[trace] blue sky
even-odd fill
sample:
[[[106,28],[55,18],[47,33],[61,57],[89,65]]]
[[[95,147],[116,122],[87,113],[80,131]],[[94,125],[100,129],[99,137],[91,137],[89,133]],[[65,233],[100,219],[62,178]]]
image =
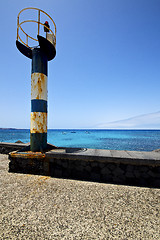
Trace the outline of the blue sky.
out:
[[[1,69],[0,106],[1,110],[0,127],[30,128],[30,119],[31,61],[22,55],[16,48],[16,30],[17,16],[20,10],[26,7],[36,7],[45,11],[52,17],[56,24],[57,28],[57,56],[49,63],[48,86],[48,128],[91,128],[105,122],[113,122],[144,114],[152,113],[160,111],[160,25],[160,0],[62,0],[48,0],[44,1],[40,0],[27,0],[23,1],[17,0],[6,0],[1,2],[1,13],[0,17],[1,25],[1,36],[0,40],[1,48],[1,54],[0,63]]]

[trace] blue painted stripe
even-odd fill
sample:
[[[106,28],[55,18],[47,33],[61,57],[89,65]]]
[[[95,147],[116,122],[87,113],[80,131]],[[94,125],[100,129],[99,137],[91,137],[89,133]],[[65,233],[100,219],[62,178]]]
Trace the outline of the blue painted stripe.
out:
[[[31,102],[31,112],[43,112],[47,113],[47,101],[46,100],[36,99],[32,99]]]
[[[47,57],[44,53],[40,48],[34,48],[32,51],[32,73],[38,72],[36,73],[42,73],[46,75],[47,77],[47,65],[48,61]]]
[[[46,150],[47,148],[47,133],[31,133],[30,136],[30,150],[33,152],[42,152]]]

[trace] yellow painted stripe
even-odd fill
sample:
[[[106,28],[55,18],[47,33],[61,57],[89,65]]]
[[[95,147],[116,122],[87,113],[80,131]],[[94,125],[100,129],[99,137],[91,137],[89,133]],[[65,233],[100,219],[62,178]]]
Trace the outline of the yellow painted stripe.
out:
[[[31,76],[31,99],[40,99],[48,101],[47,100],[47,94],[48,96],[47,87],[47,76],[45,74],[41,73],[32,73]]]
[[[33,133],[46,133],[47,131],[47,113],[41,112],[31,112],[31,123],[30,132]]]

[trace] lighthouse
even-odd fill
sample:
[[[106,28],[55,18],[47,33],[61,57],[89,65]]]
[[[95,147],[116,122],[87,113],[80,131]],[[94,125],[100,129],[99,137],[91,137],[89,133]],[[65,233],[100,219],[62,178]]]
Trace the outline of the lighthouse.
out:
[[[17,18],[17,34],[16,45],[18,49],[21,53],[32,61],[31,78],[31,105],[30,128],[30,151],[35,152],[44,152],[47,148],[47,118],[48,112],[47,108],[48,96],[47,84],[48,80],[48,62],[55,58],[56,54],[56,27],[55,23],[51,17],[45,12],[37,8],[25,8],[20,11]],[[37,38],[34,37],[25,32],[24,27],[25,23],[32,23],[37,25]],[[23,18],[23,13],[27,11],[37,11],[37,19],[33,20],[26,20],[20,21],[20,18]],[[44,24],[41,21],[42,15],[47,19]],[[25,40],[23,39],[25,35]]]

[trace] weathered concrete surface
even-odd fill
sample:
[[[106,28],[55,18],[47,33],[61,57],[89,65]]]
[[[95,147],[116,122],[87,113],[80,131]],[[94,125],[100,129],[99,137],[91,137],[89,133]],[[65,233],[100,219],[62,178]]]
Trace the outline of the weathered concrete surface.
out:
[[[145,188],[116,185],[88,182],[84,182],[46,177],[35,175],[26,175],[14,173],[8,173],[8,165],[9,161],[7,155],[0,155],[0,197],[1,201],[0,208],[1,212],[0,217],[0,239],[28,239],[33,240],[37,239],[50,240],[64,239],[68,240],[73,239],[78,240],[83,239],[87,240],[94,239],[155,239],[159,240],[160,234],[160,189]]]
[[[22,149],[26,147],[27,146],[29,146],[29,143],[25,144],[26,143],[10,143],[0,142],[0,154],[8,154],[10,152]]]
[[[30,143],[23,143],[20,141],[15,142],[17,143],[0,142],[0,154],[9,154],[11,152],[28,148],[30,148]],[[57,147],[51,144],[47,144],[47,149],[50,150],[54,148],[58,148]]]
[[[125,163],[131,163],[131,161],[133,165],[143,165],[144,163],[148,165],[155,165],[160,166],[160,152],[150,152],[130,151],[109,150],[97,149],[79,149],[79,150],[75,148],[66,148],[64,149],[54,149],[46,153],[46,157],[49,158],[54,158],[52,157],[67,159],[74,159],[72,160],[80,159],[90,161],[94,161],[105,162],[106,160],[110,162]]]

